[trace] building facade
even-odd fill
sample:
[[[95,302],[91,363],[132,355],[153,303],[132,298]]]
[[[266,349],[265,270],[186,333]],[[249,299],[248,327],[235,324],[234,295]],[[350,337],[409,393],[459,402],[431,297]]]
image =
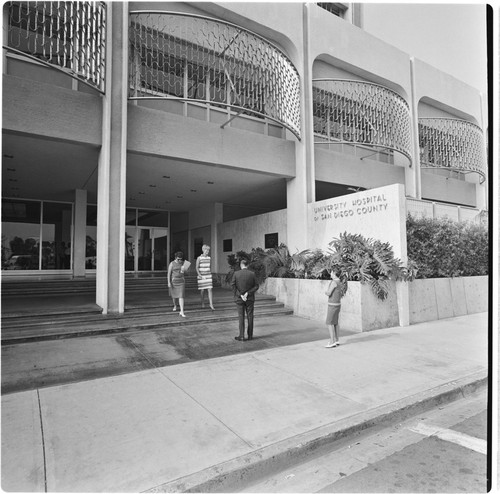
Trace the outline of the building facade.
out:
[[[211,245],[216,272],[226,272],[225,256],[242,248],[268,247],[284,241],[292,252],[313,247],[308,238],[308,206],[314,202],[393,184],[403,185],[410,210],[450,208],[463,219],[471,219],[487,206],[487,174],[484,103],[479,91],[363,31],[361,4],[112,2],[11,2],[4,3],[3,136],[2,276],[6,277],[96,277],[96,301],[104,313],[124,311],[125,275],[165,271],[174,252],[181,249],[192,262],[205,242]]]

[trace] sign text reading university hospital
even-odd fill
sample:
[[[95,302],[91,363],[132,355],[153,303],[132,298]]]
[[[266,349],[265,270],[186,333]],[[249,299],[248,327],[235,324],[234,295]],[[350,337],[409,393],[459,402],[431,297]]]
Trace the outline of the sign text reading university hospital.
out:
[[[342,201],[337,203],[314,207],[314,221],[323,221],[331,219],[344,218],[358,216],[368,215],[375,212],[385,212],[388,206],[385,194],[379,194],[366,197]]]

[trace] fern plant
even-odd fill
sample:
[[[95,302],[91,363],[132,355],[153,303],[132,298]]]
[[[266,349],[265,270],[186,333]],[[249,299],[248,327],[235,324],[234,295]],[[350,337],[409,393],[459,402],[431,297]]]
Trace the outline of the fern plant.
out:
[[[387,298],[390,280],[401,280],[408,281],[414,276],[415,266],[403,267],[401,261],[394,257],[394,253],[390,244],[369,238],[366,238],[359,234],[349,234],[345,232],[329,243],[328,252],[329,256],[324,259],[324,267],[329,270],[335,267],[339,267],[347,280],[358,281],[369,284],[375,295],[383,301]]]

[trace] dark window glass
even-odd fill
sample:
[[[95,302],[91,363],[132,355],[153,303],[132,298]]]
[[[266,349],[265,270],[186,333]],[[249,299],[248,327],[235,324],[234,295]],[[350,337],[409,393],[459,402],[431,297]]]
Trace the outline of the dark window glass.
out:
[[[223,240],[223,252],[228,252],[232,251],[232,239],[227,239]]]
[[[48,270],[55,269],[70,269],[71,259],[71,239],[72,217],[72,205],[70,204],[43,202],[43,209],[42,240],[42,269]]]
[[[86,269],[96,269],[97,243],[97,206],[92,205],[88,205],[87,208],[86,241],[86,258],[85,265]]]
[[[127,209],[126,212],[126,220],[125,218],[126,225],[130,225],[135,226],[136,224],[136,209]]]
[[[265,248],[276,248],[278,245],[278,233],[273,233],[269,234],[265,234]]]
[[[41,206],[39,202],[31,201],[19,201],[6,199],[2,201],[2,270],[39,270],[40,220],[40,216]]]
[[[168,212],[162,211],[156,211],[138,210],[138,226],[147,226],[168,227]]]

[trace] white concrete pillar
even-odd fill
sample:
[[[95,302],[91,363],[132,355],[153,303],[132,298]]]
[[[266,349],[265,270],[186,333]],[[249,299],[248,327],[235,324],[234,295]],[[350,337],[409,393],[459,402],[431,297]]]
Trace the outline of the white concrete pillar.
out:
[[[418,118],[418,106],[415,71],[415,60],[413,56],[410,59],[411,85],[411,97],[410,106],[411,122],[413,146],[413,154],[411,164],[411,166],[405,168],[405,180],[406,196],[421,199],[421,179],[420,156]]]
[[[223,244],[222,239],[219,239],[218,228],[218,224],[223,222],[223,203],[214,203],[213,212],[213,218],[211,222],[211,247],[212,269],[214,273],[219,273],[218,257],[219,259],[219,249],[222,249]]]
[[[407,265],[408,261],[407,250],[406,225],[406,199],[405,194],[401,185],[399,185],[399,220],[397,225],[393,226],[399,229],[399,241],[393,246],[395,256],[401,260],[403,265]],[[396,288],[398,307],[399,322],[400,326],[410,326],[410,314],[409,289],[408,282],[396,282]]]
[[[73,250],[73,276],[76,278],[85,277],[86,251],[86,233],[87,211],[87,190],[75,190],[73,232]]]
[[[188,231],[188,238],[187,242],[188,246],[187,252],[184,252],[185,259],[191,261],[189,262],[193,262],[195,261],[194,256],[194,247],[191,227]]]
[[[103,98],[103,136],[98,171],[98,215],[97,238],[97,286],[96,303],[103,308],[103,313],[122,313],[124,309],[125,271],[124,267],[125,253],[126,167],[127,129],[128,31],[128,2],[109,2],[107,5],[108,11],[106,65],[106,93]]]
[[[302,81],[303,87],[303,99],[304,104],[303,113],[304,117],[303,140],[305,145],[306,183],[307,202],[311,203],[315,202],[315,156],[314,133],[313,100],[313,60],[311,60],[310,47],[310,13],[309,11],[311,4],[305,4],[303,8],[304,12],[304,40],[303,44],[304,70],[304,76]]]
[[[303,116],[301,128],[301,141],[295,142],[296,177],[287,181],[287,245],[291,254],[309,248],[316,247],[308,245],[308,203],[315,200],[314,146],[314,139],[312,124],[312,65],[310,60],[308,35],[309,31],[309,7],[306,3],[303,8],[303,28],[304,34],[302,59],[298,64],[301,81],[301,112]]]
[[[5,2],[3,6],[3,45],[8,47],[9,17],[9,11],[10,7],[8,2]],[[8,74],[7,63],[7,50],[3,50],[3,74]]]

